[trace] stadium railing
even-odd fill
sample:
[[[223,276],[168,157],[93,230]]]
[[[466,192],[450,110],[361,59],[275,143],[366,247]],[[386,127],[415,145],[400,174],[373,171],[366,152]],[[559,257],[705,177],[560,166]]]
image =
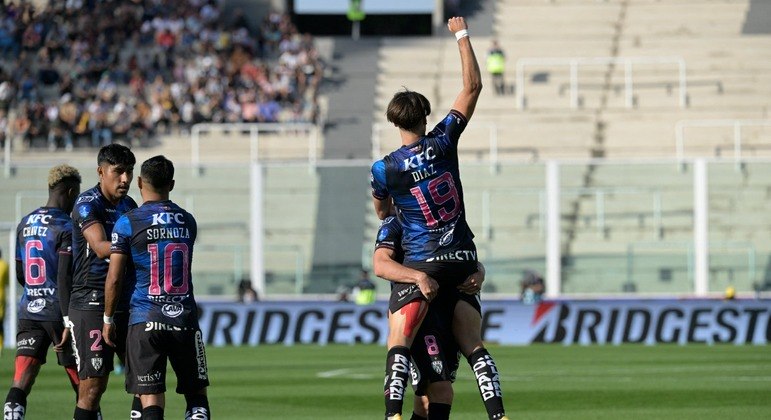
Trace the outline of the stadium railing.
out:
[[[516,62],[516,101],[518,109],[522,110],[526,108],[525,81],[525,73],[526,67],[539,66],[568,66],[570,73],[570,100],[569,104],[570,108],[575,109],[579,107],[579,67],[583,67],[616,64],[622,64],[624,68],[625,104],[627,108],[634,108],[634,79],[633,68],[640,65],[651,64],[675,64],[678,69],[679,108],[687,108],[687,80],[685,60],[681,57],[609,57],[558,57],[550,58],[527,57],[519,58]]]
[[[771,119],[761,120],[727,119],[716,119],[712,120],[681,120],[676,123],[675,128],[676,156],[678,161],[682,163],[685,159],[685,139],[686,128],[693,127],[726,127],[733,128],[733,156],[735,165],[737,170],[739,169],[742,161],[742,148],[743,134],[742,129],[745,127],[771,127]],[[716,154],[721,149],[716,148]]]

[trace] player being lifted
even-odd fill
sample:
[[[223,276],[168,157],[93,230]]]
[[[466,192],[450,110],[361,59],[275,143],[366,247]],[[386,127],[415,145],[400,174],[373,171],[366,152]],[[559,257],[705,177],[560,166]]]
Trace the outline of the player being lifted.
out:
[[[133,154],[127,147],[117,144],[111,144],[101,148],[97,157],[99,184],[79,195],[72,213],[73,225],[74,280],[71,293],[69,314],[80,381],[78,399],[74,413],[74,420],[98,419],[101,396],[105,392],[115,353],[123,360],[125,355],[125,339],[128,317],[128,296],[122,299],[116,321],[118,331],[115,348],[104,345],[102,337],[102,315],[104,311],[104,284],[107,273],[110,254],[110,237],[115,223],[122,214],[137,207],[135,201],[127,195],[133,176],[133,171],[136,160]],[[136,397],[132,405],[132,419],[141,414],[141,403]]]
[[[48,200],[46,204],[23,217],[17,228],[16,271],[17,282],[25,288],[18,305],[18,328],[14,378],[4,405],[4,419],[23,420],[26,414],[27,398],[42,365],[46,363],[46,355],[50,345],[54,344],[59,365],[64,366],[76,394],[79,381],[77,375],[76,364],[66,325],[68,303],[66,295],[60,300],[61,290],[68,290],[72,279],[72,224],[70,213],[80,190],[81,177],[78,170],[66,164],[52,167],[48,176]]]
[[[192,215],[168,199],[174,184],[174,168],[172,162],[162,156],[155,156],[142,164],[138,185],[144,202],[142,206],[123,215],[117,222],[113,230],[110,262],[105,291],[106,301],[104,316],[103,335],[108,345],[113,345],[116,329],[114,319],[122,288],[128,288],[131,293],[129,326],[127,339],[131,344],[127,350],[126,388],[128,392],[140,395],[143,409],[143,419],[162,419],[165,405],[167,359],[171,364],[178,379],[177,392],[184,395],[187,403],[185,419],[205,420],[211,418],[206,390],[209,385],[204,345],[199,324],[191,274],[193,248],[197,233],[197,224]],[[125,283],[123,274],[136,269],[135,284]]]
[[[392,200],[397,209],[397,217],[403,228],[404,266],[424,273],[438,282],[438,291],[431,303],[446,322],[450,322],[456,312],[462,319],[475,320],[479,317],[478,312],[466,302],[460,301],[456,287],[477,269],[476,249],[473,240],[473,234],[466,223],[462,187],[459,174],[457,148],[459,138],[474,110],[482,88],[480,70],[469,38],[467,24],[461,16],[448,19],[448,28],[457,38],[461,61],[463,87],[454,102],[451,110],[435,128],[426,135],[427,117],[431,111],[429,102],[423,95],[408,90],[396,93],[388,105],[386,116],[399,130],[403,146],[373,164],[371,179],[374,206],[379,218],[384,219],[389,215]],[[407,333],[419,327],[428,304],[423,297],[408,302],[399,312],[390,315],[404,318],[403,341],[390,347],[387,356],[385,389],[386,417],[401,418],[402,405],[407,373],[402,371],[401,364],[410,358]],[[468,356],[468,360],[474,371],[486,409],[491,419],[505,418],[497,367],[480,339]],[[448,418],[453,394],[441,393],[432,396],[432,387],[428,389],[431,418]]]

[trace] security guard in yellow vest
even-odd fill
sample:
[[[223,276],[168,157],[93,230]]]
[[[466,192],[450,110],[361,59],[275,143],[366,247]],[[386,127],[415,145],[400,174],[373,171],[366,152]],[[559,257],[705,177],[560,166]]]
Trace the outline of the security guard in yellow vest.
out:
[[[506,87],[504,79],[505,67],[505,56],[503,51],[498,44],[497,40],[493,40],[491,48],[488,50],[486,64],[488,71],[492,77],[496,95],[502,95],[506,93]]]
[[[376,299],[376,287],[369,277],[369,272],[366,270],[361,270],[361,276],[354,288],[355,303],[358,305],[368,305],[374,303]]]

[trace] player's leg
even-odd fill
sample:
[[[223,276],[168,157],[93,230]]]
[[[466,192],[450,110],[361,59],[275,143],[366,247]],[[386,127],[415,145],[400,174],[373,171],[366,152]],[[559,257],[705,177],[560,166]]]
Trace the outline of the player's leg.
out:
[[[113,368],[114,349],[103,342],[102,337],[102,313],[98,311],[83,311],[71,309],[69,315],[72,323],[71,334],[77,362],[79,379],[77,403],[74,414],[74,420],[95,420],[99,418],[100,400],[107,387],[109,375]]]
[[[410,348],[428,309],[428,303],[416,285],[399,283],[394,285],[389,303],[389,333],[387,341],[387,354],[384,389],[386,419],[391,418],[400,418],[402,412],[404,395],[409,377]]]
[[[15,370],[12,385],[7,395],[3,408],[4,418],[19,419],[24,419],[27,405],[27,398],[41,367],[46,361],[46,354],[51,342],[42,326],[37,322],[26,320],[18,320],[17,349],[15,363]]]
[[[75,397],[77,402],[78,388],[80,380],[78,376],[77,367],[77,363],[73,346],[71,334],[67,334],[67,338],[65,342],[60,342],[64,334],[65,326],[59,322],[50,322],[44,324],[49,338],[52,342],[57,343],[54,348],[57,356],[58,365],[63,367],[73,389],[75,393]]]
[[[166,332],[155,329],[145,330],[145,324],[141,323],[129,326],[123,336],[126,342],[133,343],[126,349],[125,356],[126,367],[125,374],[125,386],[127,392],[134,395],[135,400],[132,406],[132,418],[151,419],[162,419],[165,407],[166,378],[167,362],[170,350],[175,348],[174,343],[168,344],[166,336]],[[121,335],[120,329],[115,336]]]
[[[493,358],[485,348],[481,336],[481,310],[478,298],[460,293],[461,298],[455,307],[453,319],[453,332],[460,349],[471,367],[475,377],[480,394],[490,419],[506,419],[498,370]]]
[[[126,311],[115,312],[114,318],[114,322],[116,326],[115,351],[119,361],[121,371],[124,371],[127,363],[126,347],[126,343],[128,331],[128,325],[129,315]],[[142,419],[143,407],[139,394],[134,394],[130,411],[130,419]],[[116,372],[118,372],[118,366],[116,366]]]
[[[209,386],[207,361],[202,334],[198,326],[181,331],[167,331],[166,333],[174,338],[173,345],[176,350],[169,352],[169,360],[177,378],[177,393],[184,394],[186,402],[185,420],[210,420],[211,414],[207,393],[207,387]]]
[[[449,381],[442,381],[429,384],[427,391],[427,396],[429,400],[428,413],[431,420],[444,420],[449,419],[452,404],[454,395],[452,387],[452,383]]]
[[[158,394],[148,394],[139,396],[142,405],[141,418],[147,420],[161,420],[164,418],[165,402],[165,393]]]
[[[410,420],[427,420],[428,416],[429,402],[428,397],[424,395],[420,396],[415,394],[413,405],[413,412]]]

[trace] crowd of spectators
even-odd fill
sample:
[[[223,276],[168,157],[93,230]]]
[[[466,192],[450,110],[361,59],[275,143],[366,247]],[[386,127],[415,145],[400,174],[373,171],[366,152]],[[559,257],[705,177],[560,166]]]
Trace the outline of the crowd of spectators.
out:
[[[191,125],[201,122],[315,122],[318,115],[317,91],[325,68],[310,34],[300,34],[288,15],[271,12],[257,25],[252,25],[240,9],[225,15],[218,0],[51,0],[42,10],[27,2],[0,1],[0,128],[7,126],[29,146],[38,138],[52,150],[63,147],[70,151],[80,138],[95,148],[119,139],[132,144],[143,144],[154,135],[177,131],[184,133]]]

